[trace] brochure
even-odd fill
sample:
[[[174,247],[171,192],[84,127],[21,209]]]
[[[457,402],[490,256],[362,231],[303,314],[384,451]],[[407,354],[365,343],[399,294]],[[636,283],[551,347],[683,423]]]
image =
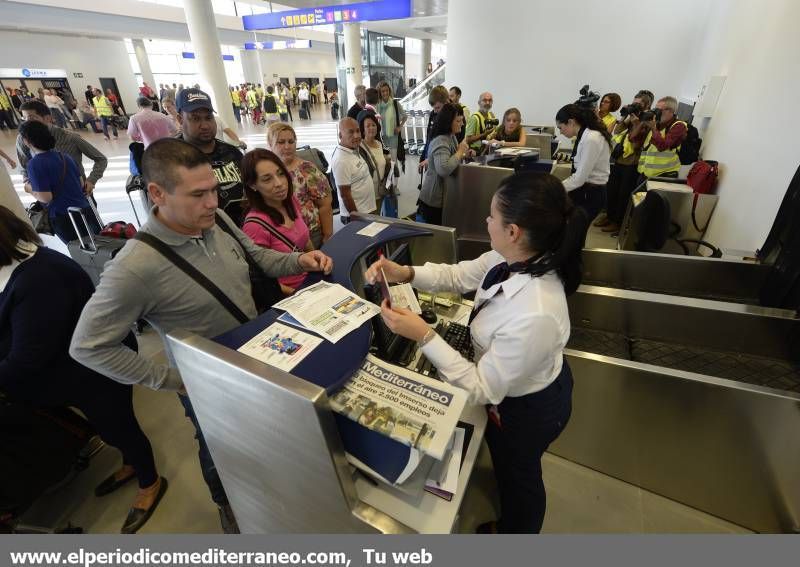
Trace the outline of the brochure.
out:
[[[340,285],[321,281],[311,286],[300,290],[294,295],[276,303],[273,307],[287,311],[299,324],[329,341],[335,343],[373,317],[380,313],[380,307],[362,298]]]
[[[374,237],[383,230],[389,227],[389,225],[385,223],[373,222],[356,232],[356,234],[370,237]]]
[[[238,351],[284,371],[290,371],[314,350],[318,345],[322,343],[322,339],[311,335],[298,329],[275,322],[238,349]]]
[[[443,459],[450,445],[453,434],[466,402],[466,394],[463,390],[385,362],[369,354],[360,368],[330,400],[333,410],[368,428],[414,448],[439,460]]]

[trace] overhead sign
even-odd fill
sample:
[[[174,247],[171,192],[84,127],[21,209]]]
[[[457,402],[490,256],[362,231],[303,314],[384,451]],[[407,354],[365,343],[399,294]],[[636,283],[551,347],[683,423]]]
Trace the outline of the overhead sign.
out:
[[[62,69],[46,69],[24,68],[0,68],[0,77],[13,78],[67,78],[67,72]]]
[[[242,17],[244,30],[253,30],[276,29],[342,23],[409,18],[412,14],[411,0],[375,0],[377,1],[322,7],[318,7],[244,16]]]
[[[194,52],[182,52],[182,57],[185,59],[195,59],[195,55]],[[233,61],[235,56],[231,55],[227,55],[223,54],[221,58],[225,61]]]
[[[289,40],[287,41],[255,42],[246,42],[244,46],[246,50],[273,50],[296,49],[306,49],[311,48],[311,40]]]

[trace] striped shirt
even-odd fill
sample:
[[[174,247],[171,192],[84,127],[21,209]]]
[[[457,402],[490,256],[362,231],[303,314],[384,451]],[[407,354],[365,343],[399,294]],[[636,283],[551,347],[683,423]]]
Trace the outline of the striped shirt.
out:
[[[80,174],[87,178],[87,180],[94,184],[102,177],[108,163],[107,157],[90,143],[80,136],[58,127],[50,125],[49,128],[55,139],[55,150],[70,156],[78,166]],[[19,134],[16,141],[16,150],[23,177],[24,183],[28,183],[27,165],[32,157],[30,150],[23,141]],[[86,177],[82,163],[84,155],[94,162],[91,173]]]

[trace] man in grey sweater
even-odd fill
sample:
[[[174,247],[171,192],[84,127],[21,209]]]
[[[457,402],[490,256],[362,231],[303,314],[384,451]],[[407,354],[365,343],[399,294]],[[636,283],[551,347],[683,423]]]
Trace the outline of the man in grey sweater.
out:
[[[172,329],[181,328],[210,338],[235,328],[241,323],[207,291],[150,245],[138,240],[130,240],[106,268],[96,291],[83,310],[71,342],[70,353],[80,363],[121,383],[143,385],[154,389],[177,390],[187,415],[195,426],[202,472],[214,501],[219,506],[223,530],[236,531],[235,521],[224,490],[171,354],[166,347],[169,365],[160,365],[126,347],[121,342],[137,319],[146,319],[164,338]],[[155,205],[141,231],[159,239],[213,282],[248,318],[257,316],[244,249],[268,275],[276,277],[310,271],[331,272],[332,260],[320,251],[285,254],[256,246],[217,206],[217,181],[207,157],[191,144],[174,138],[166,138],[150,144],[142,159],[143,173],[150,196]],[[215,213],[234,230],[235,239],[216,225]],[[141,512],[146,515],[152,508],[147,506]]]

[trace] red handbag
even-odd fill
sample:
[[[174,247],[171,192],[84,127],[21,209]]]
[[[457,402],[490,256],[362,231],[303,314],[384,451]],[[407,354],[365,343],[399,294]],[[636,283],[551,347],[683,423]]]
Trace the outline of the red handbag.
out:
[[[122,239],[132,239],[136,235],[137,230],[133,224],[122,221],[115,221],[104,226],[100,233],[103,236]]]
[[[693,189],[694,193],[699,194],[706,194],[713,193],[716,187],[717,178],[719,173],[719,165],[717,161],[707,161],[699,160],[691,168],[687,177],[687,185]]]

